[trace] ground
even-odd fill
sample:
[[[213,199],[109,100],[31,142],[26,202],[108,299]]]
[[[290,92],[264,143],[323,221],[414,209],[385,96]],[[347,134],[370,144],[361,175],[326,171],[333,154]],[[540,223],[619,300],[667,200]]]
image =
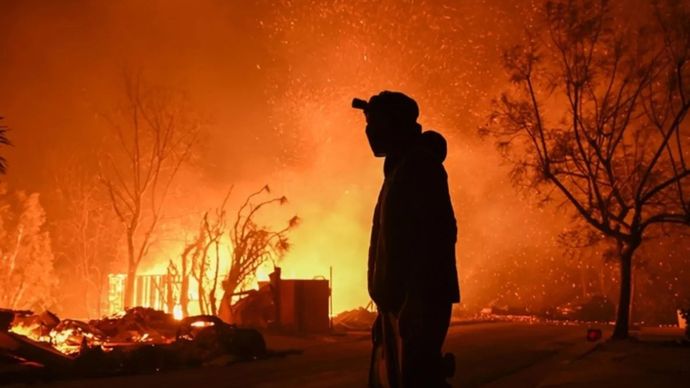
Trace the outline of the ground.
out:
[[[641,330],[637,340],[600,343],[591,351],[568,362],[542,381],[540,387],[578,387],[582,386],[607,388],[612,387],[690,387],[690,343],[678,340],[678,331],[671,329]]]
[[[446,344],[446,350],[455,353],[457,358],[457,374],[451,381],[454,387],[543,387],[616,386],[635,387],[658,386],[686,386],[690,373],[690,347],[678,345],[670,340],[679,333],[665,333],[649,341],[649,335],[643,342],[607,343],[594,343],[585,341],[586,325],[554,325],[505,323],[481,323],[452,326]],[[277,349],[298,348],[303,349],[302,353],[278,358],[219,367],[209,367],[168,372],[151,375],[129,376],[113,378],[54,382],[46,385],[55,388],[75,387],[124,388],[147,387],[280,387],[365,387],[369,360],[370,342],[366,333],[343,336],[311,338],[267,337],[269,346]],[[656,385],[653,381],[660,381],[668,384]]]

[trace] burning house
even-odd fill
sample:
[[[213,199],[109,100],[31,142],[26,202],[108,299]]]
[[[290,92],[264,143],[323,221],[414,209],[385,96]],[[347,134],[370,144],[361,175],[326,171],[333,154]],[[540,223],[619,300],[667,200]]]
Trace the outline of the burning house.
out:
[[[331,290],[330,281],[324,278],[306,279],[282,279],[281,269],[277,266],[267,281],[259,281],[257,289],[239,292],[233,295],[234,301],[231,314],[218,313],[224,321],[241,326],[301,333],[321,333],[328,332],[330,328]],[[135,305],[171,313],[176,319],[183,319],[181,304],[181,277],[169,274],[140,275],[136,278],[134,291]],[[108,278],[108,311],[113,315],[125,310],[124,292],[125,274],[111,274]],[[197,293],[190,292],[188,296],[188,310],[194,313],[199,313]]]

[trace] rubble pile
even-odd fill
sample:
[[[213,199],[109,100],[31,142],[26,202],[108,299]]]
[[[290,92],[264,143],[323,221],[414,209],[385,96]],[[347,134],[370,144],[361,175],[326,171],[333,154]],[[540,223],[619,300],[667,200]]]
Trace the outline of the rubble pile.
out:
[[[47,378],[68,378],[156,372],[161,370],[208,365],[221,365],[266,357],[268,353],[263,337],[258,331],[229,325],[214,316],[192,316],[177,322],[170,314],[148,308],[137,307],[107,318],[85,322],[71,319],[61,320],[50,312],[36,314],[26,311],[0,310],[0,381],[22,381]]]
[[[89,321],[89,326],[106,336],[111,343],[130,343],[134,342],[163,343],[169,343],[174,340],[180,323],[174,319],[172,315],[158,310],[142,307],[135,307],[113,316],[98,320]]]
[[[343,312],[333,318],[333,325],[334,329],[344,331],[370,331],[378,313],[369,310],[363,307],[359,307],[359,308]]]

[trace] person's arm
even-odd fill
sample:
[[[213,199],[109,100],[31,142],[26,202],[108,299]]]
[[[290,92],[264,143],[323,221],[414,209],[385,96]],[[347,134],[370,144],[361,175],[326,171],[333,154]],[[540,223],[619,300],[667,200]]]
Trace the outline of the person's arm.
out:
[[[371,299],[375,301],[376,297],[374,287],[374,280],[375,262],[377,253],[380,227],[380,223],[379,219],[380,215],[380,197],[375,208],[373,217],[368,256],[367,281],[368,291]]]

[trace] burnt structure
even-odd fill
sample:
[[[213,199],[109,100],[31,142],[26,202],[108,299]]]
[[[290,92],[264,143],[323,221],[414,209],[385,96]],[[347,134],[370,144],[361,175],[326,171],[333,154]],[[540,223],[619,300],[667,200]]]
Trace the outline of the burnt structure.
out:
[[[329,302],[331,294],[329,281],[325,279],[281,279],[281,268],[277,268],[269,277],[269,281],[259,283],[259,289],[244,293],[244,297],[234,304],[234,316],[238,325],[243,326],[277,329],[281,331],[301,333],[322,333],[330,331]]]

